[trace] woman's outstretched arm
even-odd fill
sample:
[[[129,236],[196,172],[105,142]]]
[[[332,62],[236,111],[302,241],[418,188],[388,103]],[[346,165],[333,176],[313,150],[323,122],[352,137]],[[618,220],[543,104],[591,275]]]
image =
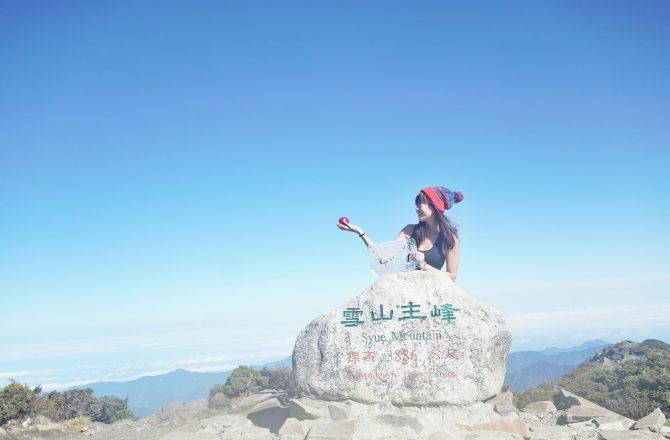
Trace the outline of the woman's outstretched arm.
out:
[[[340,230],[357,233],[367,247],[370,247],[373,243],[369,236],[363,231],[363,229],[358,226],[348,223],[337,223],[336,225]]]

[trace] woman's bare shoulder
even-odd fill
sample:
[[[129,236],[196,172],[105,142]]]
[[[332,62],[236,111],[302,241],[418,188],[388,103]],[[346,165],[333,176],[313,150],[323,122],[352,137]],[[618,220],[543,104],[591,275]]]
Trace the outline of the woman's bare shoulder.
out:
[[[402,229],[398,235],[396,239],[400,239],[404,238],[405,239],[409,238],[412,234],[416,226],[417,225],[411,224],[409,224]]]

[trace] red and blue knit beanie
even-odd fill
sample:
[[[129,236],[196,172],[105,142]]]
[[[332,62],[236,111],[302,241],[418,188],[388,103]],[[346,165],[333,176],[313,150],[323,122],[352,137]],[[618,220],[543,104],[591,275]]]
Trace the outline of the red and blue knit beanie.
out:
[[[454,192],[442,186],[436,186],[432,187],[427,187],[420,190],[430,199],[433,204],[441,213],[450,208],[455,204],[463,200],[463,194],[459,191]]]

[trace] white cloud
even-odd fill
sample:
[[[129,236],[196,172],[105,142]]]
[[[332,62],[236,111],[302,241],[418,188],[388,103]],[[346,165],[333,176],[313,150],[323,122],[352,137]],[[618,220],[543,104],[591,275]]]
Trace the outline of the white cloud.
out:
[[[520,283],[514,283],[512,286],[504,283],[497,283],[492,286],[486,286],[482,283],[481,287],[476,289],[479,294],[516,294],[544,292],[542,293],[561,292],[568,290],[580,290],[612,288],[638,287],[645,284],[666,285],[670,282],[670,275],[657,275],[659,276],[639,277],[620,277],[598,278],[573,279],[553,280],[540,282]]]
[[[0,347],[4,361],[60,357],[70,357],[149,349],[182,349],[186,347],[190,350],[200,347],[205,351],[211,351],[212,347],[224,347],[228,350],[242,351],[247,353],[266,349],[292,347],[297,333],[289,331],[281,332],[273,332],[271,337],[258,336],[234,335],[223,337],[215,332],[204,329],[200,331],[190,331],[170,329],[170,331],[135,334],[113,337],[106,335],[101,335],[93,337],[69,337],[53,341],[25,343]]]
[[[638,340],[648,338],[662,339],[670,334],[670,322],[667,318],[670,314],[670,302],[659,304],[636,304],[621,306],[589,307],[577,307],[545,312],[506,315],[505,318],[512,331],[515,349],[543,348],[558,341],[577,343],[592,339],[604,339],[610,342],[618,342],[623,339]]]
[[[157,359],[146,361],[135,361],[126,363],[90,365],[48,370],[29,370],[10,372],[0,372],[0,378],[14,378],[32,386],[41,385],[46,392],[56,389],[62,390],[74,386],[78,386],[96,382],[121,382],[130,381],[145,376],[154,376],[168,373],[177,369],[184,369],[196,372],[218,372],[231,370],[242,364],[261,364],[283,359],[290,355],[291,351],[282,346],[282,340],[271,341],[269,349],[262,350],[240,351],[223,355],[213,355]],[[281,345],[283,349],[272,349],[274,345]]]
[[[620,329],[626,326],[657,325],[664,327],[670,327],[670,323],[667,317],[670,313],[670,302],[661,304],[636,304],[624,306],[615,306],[595,308],[583,308],[577,307],[559,310],[544,312],[507,315],[506,320],[513,329],[520,331],[553,331],[570,326],[574,329],[585,328],[606,328]]]

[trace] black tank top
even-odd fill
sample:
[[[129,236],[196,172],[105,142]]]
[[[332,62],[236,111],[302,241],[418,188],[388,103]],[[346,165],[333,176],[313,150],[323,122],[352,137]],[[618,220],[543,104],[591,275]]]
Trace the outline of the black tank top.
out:
[[[424,254],[424,261],[440,271],[445,262],[446,258],[443,253],[442,248],[442,235],[438,233],[438,237],[436,241],[430,249],[424,251],[418,250]],[[412,237],[416,242],[416,238],[413,232]],[[417,247],[420,245],[417,243]]]

